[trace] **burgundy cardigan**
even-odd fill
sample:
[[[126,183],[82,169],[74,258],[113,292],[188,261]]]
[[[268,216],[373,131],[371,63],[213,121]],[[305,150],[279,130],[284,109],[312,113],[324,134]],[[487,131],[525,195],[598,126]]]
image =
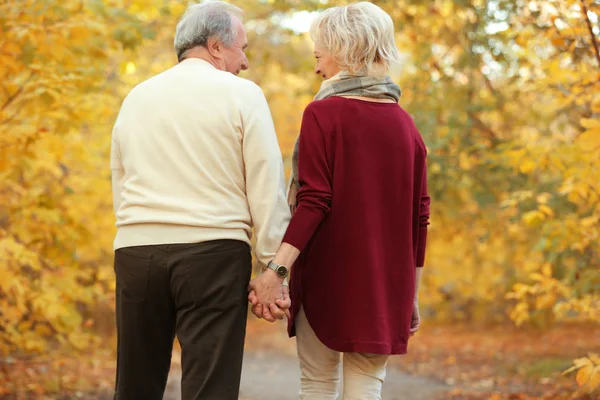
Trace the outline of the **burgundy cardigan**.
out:
[[[302,306],[317,337],[328,347],[339,352],[362,352],[380,354],[406,354],[415,290],[415,267],[424,265],[430,199],[427,192],[426,149],[411,117],[397,104],[369,102],[363,100],[332,97],[312,102],[304,112],[300,136],[298,179],[300,183],[297,207],[283,241],[300,249],[301,255],[292,270],[290,286],[293,305],[289,328],[290,337],[295,335],[294,319]]]

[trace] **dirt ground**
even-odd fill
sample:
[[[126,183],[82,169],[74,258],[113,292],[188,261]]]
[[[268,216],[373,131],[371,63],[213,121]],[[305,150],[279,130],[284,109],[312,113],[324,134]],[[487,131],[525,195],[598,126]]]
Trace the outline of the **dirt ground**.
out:
[[[287,338],[284,327],[271,331],[268,336],[268,340],[263,336],[252,334],[253,326],[249,326],[249,334],[247,338],[242,375],[240,394],[240,400],[297,400],[300,383],[298,362],[295,353],[295,340]],[[432,400],[437,398],[448,389],[444,384],[433,379],[409,375],[392,366],[388,368],[383,393],[383,400],[399,400],[403,399],[420,400]],[[180,382],[181,374],[179,366],[179,353],[175,352],[173,359],[173,366],[164,400],[180,400]]]
[[[244,362],[241,385],[240,400],[297,400],[299,387],[299,371],[296,358],[289,355],[262,351],[246,353]],[[383,400],[399,400],[403,399],[422,400],[432,400],[445,390],[445,386],[435,381],[425,378],[409,376],[394,368],[390,368],[384,385]],[[180,370],[174,370],[172,374],[165,400],[180,400],[179,388]]]

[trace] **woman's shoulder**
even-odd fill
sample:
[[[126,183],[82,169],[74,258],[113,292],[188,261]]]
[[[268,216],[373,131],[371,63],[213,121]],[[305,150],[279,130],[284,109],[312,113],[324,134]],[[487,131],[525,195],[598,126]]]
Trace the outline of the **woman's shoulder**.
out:
[[[305,111],[309,111],[315,113],[320,113],[324,112],[328,114],[337,111],[347,111],[347,108],[362,107],[391,107],[400,109],[397,103],[382,102],[370,101],[356,98],[352,98],[337,96],[332,96],[327,98],[312,101],[306,108]]]
[[[338,108],[341,106],[342,102],[339,101],[343,98],[334,96],[333,97],[323,98],[325,99],[314,100],[308,104],[305,110],[313,112],[329,111],[333,108]]]

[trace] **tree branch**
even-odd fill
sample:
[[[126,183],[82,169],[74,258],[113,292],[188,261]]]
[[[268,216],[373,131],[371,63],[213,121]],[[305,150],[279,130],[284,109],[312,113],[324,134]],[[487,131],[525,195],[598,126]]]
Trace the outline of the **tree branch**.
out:
[[[600,68],[600,50],[599,46],[598,41],[595,34],[594,34],[592,25],[588,15],[588,9],[585,0],[581,0],[582,7],[582,11],[587,24],[588,29],[590,34],[594,50],[595,50],[595,54],[598,65]]]
[[[12,115],[3,120],[0,120],[0,126],[2,125],[6,125],[18,117],[21,113],[21,109],[17,109]],[[4,132],[4,130],[1,130],[1,132]],[[7,129],[9,128],[8,126]]]
[[[0,109],[0,111],[2,111],[11,104],[18,95],[23,91],[24,87],[24,85],[23,85],[16,91],[11,95],[10,95],[6,101],[2,106]]]
[[[498,135],[481,120],[475,113],[471,111],[467,111],[467,114],[474,123],[477,129],[481,131],[486,134],[487,139],[491,141],[493,146],[499,142]],[[450,79],[444,72],[442,68],[439,64],[437,60],[433,60],[432,65],[440,74],[442,79],[445,78]]]
[[[22,93],[26,85],[31,79],[35,74],[33,71],[17,91],[10,96],[8,98],[4,104],[0,107],[0,111],[2,111],[8,107],[15,99],[18,95]]]
[[[492,146],[496,145],[499,142],[498,135],[483,122],[476,114],[471,111],[467,111],[467,114],[474,123],[475,127],[481,131],[486,134],[487,139],[491,141]]]

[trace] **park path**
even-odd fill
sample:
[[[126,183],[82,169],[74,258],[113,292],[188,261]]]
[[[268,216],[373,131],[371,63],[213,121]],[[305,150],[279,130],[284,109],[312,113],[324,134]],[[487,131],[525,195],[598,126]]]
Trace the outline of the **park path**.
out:
[[[290,352],[279,352],[259,350],[254,350],[245,352],[240,393],[240,400],[298,400],[299,370],[297,360]],[[430,400],[439,399],[441,394],[448,389],[443,384],[427,378],[412,376],[400,371],[393,367],[389,367],[384,385],[383,400]],[[166,394],[163,400],[181,400],[179,387],[181,375],[177,362],[178,353],[176,354]]]

